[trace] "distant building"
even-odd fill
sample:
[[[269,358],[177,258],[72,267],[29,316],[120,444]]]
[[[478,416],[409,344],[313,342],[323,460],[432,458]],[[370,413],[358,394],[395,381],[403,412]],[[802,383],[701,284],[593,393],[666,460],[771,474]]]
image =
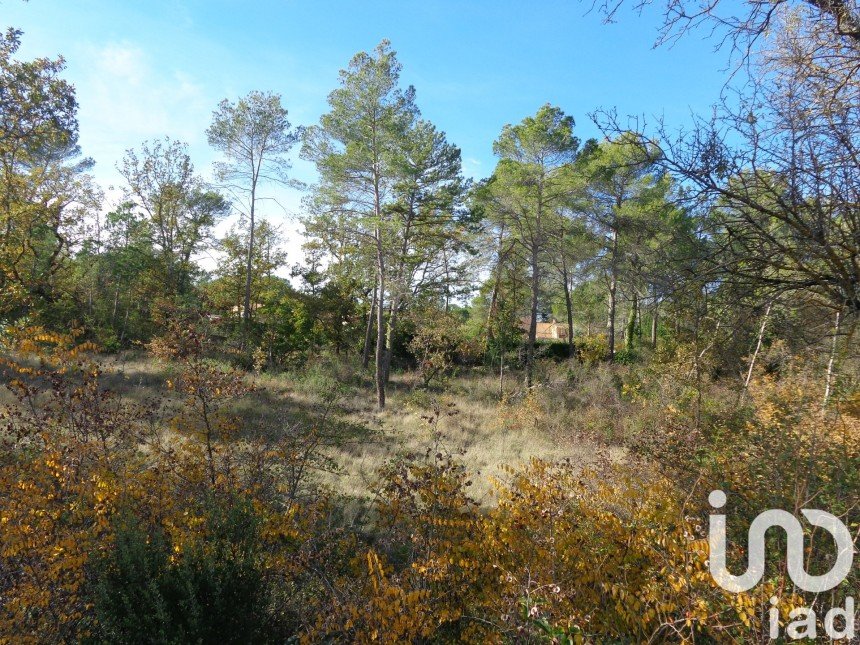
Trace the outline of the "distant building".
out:
[[[536,337],[537,340],[567,340],[568,336],[568,332],[567,325],[559,323],[554,319],[549,322],[537,322]],[[528,335],[530,324],[530,318],[526,317],[521,320],[521,327],[525,335]]]
[[[236,305],[231,308],[231,314],[238,317],[242,317],[242,313],[244,312],[244,305],[240,306]],[[254,313],[264,305],[260,304],[262,303],[252,302],[250,306],[251,312]]]

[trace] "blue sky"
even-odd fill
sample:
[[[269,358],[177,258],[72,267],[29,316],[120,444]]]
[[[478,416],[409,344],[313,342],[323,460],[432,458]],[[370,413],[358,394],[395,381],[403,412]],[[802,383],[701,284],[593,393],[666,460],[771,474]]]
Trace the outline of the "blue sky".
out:
[[[504,124],[518,121],[549,101],[575,117],[581,138],[600,134],[586,114],[598,108],[616,108],[621,115],[663,116],[670,125],[683,126],[693,113],[708,114],[725,81],[726,53],[714,53],[714,41],[687,37],[671,48],[652,48],[659,22],[658,12],[621,12],[616,23],[606,26],[587,0],[579,2],[450,1],[396,2],[383,1],[193,0],[0,0],[0,27],[14,26],[25,31],[20,57],[65,55],[68,66],[66,77],[77,87],[82,148],[96,161],[95,176],[106,187],[119,182],[114,166],[125,150],[149,138],[167,136],[187,141],[197,169],[207,176],[214,157],[203,134],[217,101],[259,89],[280,92],[294,124],[313,124],[326,109],[326,95],[337,85],[337,75],[356,51],[372,49],[382,38],[389,38],[403,66],[402,81],[415,86],[421,112],[462,148],[466,174],[481,179],[493,170],[492,143]],[[291,215],[300,213],[300,193],[278,195]],[[313,182],[313,169],[296,158],[293,175],[300,180]],[[294,222],[286,221],[292,263],[299,260]],[[285,214],[274,210],[269,217],[279,221]]]

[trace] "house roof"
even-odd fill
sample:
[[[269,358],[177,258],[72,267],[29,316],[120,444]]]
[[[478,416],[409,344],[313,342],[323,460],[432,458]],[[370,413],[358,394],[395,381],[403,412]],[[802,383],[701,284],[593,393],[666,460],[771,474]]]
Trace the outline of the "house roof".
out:
[[[537,327],[539,330],[542,329],[548,330],[561,325],[554,318],[549,322],[545,322],[537,321]],[[523,317],[520,321],[522,326],[527,329],[530,327],[531,317]]]

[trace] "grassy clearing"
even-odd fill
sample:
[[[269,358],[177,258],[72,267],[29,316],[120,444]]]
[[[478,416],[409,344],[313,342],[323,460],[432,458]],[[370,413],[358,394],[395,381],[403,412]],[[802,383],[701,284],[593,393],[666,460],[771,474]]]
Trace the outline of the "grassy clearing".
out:
[[[337,359],[319,359],[292,373],[255,375],[256,392],[234,404],[234,412],[242,419],[242,433],[276,436],[324,424],[338,436],[325,450],[334,468],[316,473],[320,483],[359,502],[373,498],[378,470],[387,461],[403,454],[423,454],[434,447],[460,454],[473,476],[472,494],[484,504],[493,504],[493,478],[504,479],[503,465],[516,467],[533,459],[566,460],[585,466],[601,457],[623,459],[623,448],[606,446],[605,418],[597,424],[583,400],[589,393],[571,386],[569,370],[580,368],[573,366],[557,368],[558,374],[527,397],[522,392],[518,373],[505,376],[503,401],[499,400],[499,376],[480,369],[465,371],[433,389],[417,388],[418,376],[408,372],[393,374],[386,410],[378,411],[373,400],[370,375],[350,362]],[[136,403],[161,407],[161,416],[166,419],[178,406],[178,397],[165,386],[174,368],[139,354],[128,353],[102,359],[105,386]],[[434,409],[443,412],[437,427],[439,445],[427,417]]]

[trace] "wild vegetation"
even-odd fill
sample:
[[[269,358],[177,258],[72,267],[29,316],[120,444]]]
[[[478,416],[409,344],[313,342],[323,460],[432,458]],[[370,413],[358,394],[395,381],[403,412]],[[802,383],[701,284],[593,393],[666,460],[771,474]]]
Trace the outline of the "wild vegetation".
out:
[[[751,81],[688,134],[623,125],[614,113],[593,114],[606,136],[582,142],[572,116],[552,104],[504,128],[493,145],[499,164],[485,181],[465,179],[458,147],[420,113],[418,91],[401,83],[401,65],[388,41],[349,60],[318,124],[293,127],[279,95],[259,92],[217,105],[206,135],[222,158],[207,184],[179,140],[146,141],[116,162],[126,183],[120,204],[105,204],[78,146],[77,103],[61,59],[19,60],[20,32],[9,29],[0,43],[0,642],[551,642],[768,642],[771,607],[787,625],[796,607],[826,609],[860,593],[856,565],[842,585],[819,597],[795,588],[787,570],[784,533],[768,532],[768,564],[761,584],[741,594],[723,590],[708,572],[708,492],[726,491],[732,569],[743,569],[748,524],[765,509],[825,508],[860,536],[860,389],[856,335],[860,298],[860,16],[856,3],[748,3],[749,15],[723,16],[718,3],[696,6],[670,0],[663,37],[682,36],[695,23],[712,21],[732,43]],[[285,279],[283,232],[257,208],[273,185],[290,185],[290,153],[314,163],[319,180],[304,189],[304,261]],[[822,573],[832,565],[829,540],[807,524],[807,571]],[[204,250],[220,257],[212,272],[198,262]],[[232,213],[240,216],[220,238],[216,224]]]

